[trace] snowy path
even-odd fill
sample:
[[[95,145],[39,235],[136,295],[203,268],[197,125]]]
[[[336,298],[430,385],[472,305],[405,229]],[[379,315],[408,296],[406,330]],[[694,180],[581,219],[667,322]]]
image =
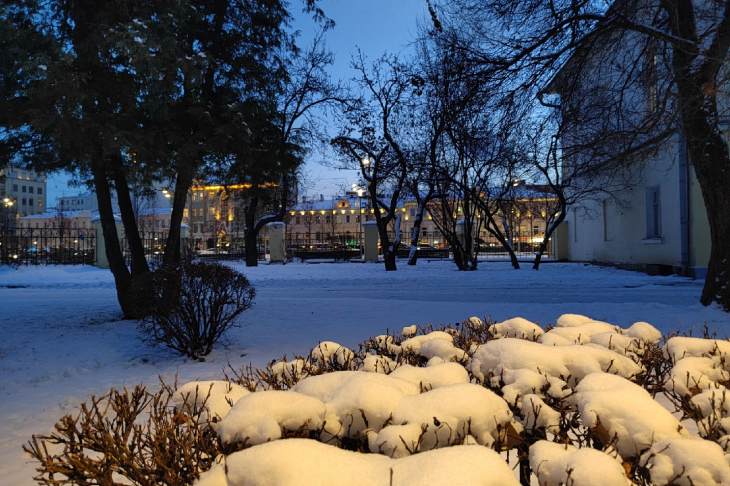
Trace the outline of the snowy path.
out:
[[[186,361],[167,351],[153,348],[143,342],[133,322],[120,322],[110,273],[89,267],[40,267],[15,270],[0,266],[0,445],[0,477],[9,484],[31,484],[32,467],[23,456],[19,446],[34,432],[48,432],[56,419],[73,408],[90,393],[100,393],[109,387],[156,381],[158,373],[169,379],[178,373],[182,379],[217,377],[228,362],[238,365],[251,361],[258,365],[284,353],[305,352],[320,339],[332,339],[352,346],[369,336],[412,323],[448,323],[474,314],[499,320],[519,315],[542,324],[552,323],[561,313],[576,312],[625,326],[641,319],[651,322],[663,331],[700,329],[704,322],[724,336],[730,335],[730,316],[712,308],[704,308],[697,302],[702,283],[679,277],[652,277],[639,273],[573,264],[546,264],[539,273],[528,269],[514,272],[505,262],[483,264],[478,272],[459,273],[450,262],[421,262],[415,269],[404,266],[397,272],[385,274],[381,265],[357,264],[294,264],[283,266],[263,266],[245,271],[257,287],[256,305],[241,318],[241,326],[229,335],[228,342],[203,363]]]

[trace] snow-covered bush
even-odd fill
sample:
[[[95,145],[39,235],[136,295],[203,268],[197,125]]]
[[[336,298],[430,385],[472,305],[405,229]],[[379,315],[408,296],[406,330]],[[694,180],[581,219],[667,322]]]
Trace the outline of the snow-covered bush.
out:
[[[521,317],[495,323],[475,317],[448,327],[406,326],[399,335],[378,335],[353,348],[333,341],[321,341],[306,355],[276,360],[260,370],[250,366],[232,372],[225,380],[188,383],[174,392],[166,406],[177,420],[170,427],[188,427],[187,417],[194,417],[208,435],[198,435],[208,455],[181,484],[189,484],[201,472],[200,486],[319,484],[385,484],[432,485],[513,484],[574,485],[724,484],[730,480],[730,468],[724,454],[730,447],[730,367],[727,359],[728,343],[723,340],[673,337],[665,343],[654,325],[640,321],[626,328],[581,315],[564,314],[547,330]],[[70,460],[46,459],[41,453],[50,438],[38,438],[33,446],[43,473],[76,474]],[[152,484],[120,472],[131,484]],[[167,469],[170,458],[161,456],[161,469]]]
[[[189,386],[182,394],[175,394],[174,388],[164,385],[154,393],[141,385],[131,389],[113,390],[101,397],[91,397],[76,416],[66,415],[56,425],[52,434],[35,436],[23,449],[38,462],[36,480],[39,484],[75,486],[81,484],[95,485],[130,484],[143,486],[154,485],[188,485],[193,483],[202,471],[210,469],[221,450],[219,441],[209,422],[212,412],[218,405],[207,406],[209,390],[211,398],[223,390],[216,385]]]
[[[154,286],[156,293],[150,314],[140,324],[146,336],[154,342],[165,345],[191,358],[200,358],[210,353],[214,345],[233,324],[235,319],[252,305],[255,294],[255,290],[244,275],[228,267],[215,263],[186,262],[174,267],[164,266],[155,272]]]

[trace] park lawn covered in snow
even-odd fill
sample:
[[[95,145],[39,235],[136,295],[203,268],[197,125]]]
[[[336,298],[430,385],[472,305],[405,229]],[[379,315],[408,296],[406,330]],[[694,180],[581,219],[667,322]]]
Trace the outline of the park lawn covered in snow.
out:
[[[284,354],[307,353],[315,342],[330,339],[351,347],[370,336],[396,330],[408,324],[446,324],[462,320],[471,315],[489,316],[497,321],[519,315],[542,325],[552,324],[562,313],[579,313],[626,327],[637,321],[649,321],[664,332],[693,329],[698,333],[704,324],[726,337],[730,328],[730,316],[714,308],[705,308],[698,303],[701,282],[679,277],[652,277],[639,273],[575,264],[547,263],[538,273],[527,268],[514,272],[506,262],[485,263],[477,272],[459,273],[450,262],[421,262],[414,268],[403,266],[396,273],[386,273],[380,264],[313,264],[265,265],[244,271],[258,290],[254,307],[240,318],[241,326],[230,333],[226,341],[203,363],[189,361],[144,343],[133,322],[119,322],[111,273],[90,267],[52,267],[0,268],[0,403],[0,470],[8,484],[31,484],[32,467],[19,449],[33,432],[47,432],[61,415],[69,412],[90,393],[103,393],[108,387],[155,382],[159,373],[169,380],[178,374],[181,380],[219,378],[227,362],[237,366],[249,362],[261,365]],[[425,348],[434,355],[451,352],[442,343],[430,344]]]

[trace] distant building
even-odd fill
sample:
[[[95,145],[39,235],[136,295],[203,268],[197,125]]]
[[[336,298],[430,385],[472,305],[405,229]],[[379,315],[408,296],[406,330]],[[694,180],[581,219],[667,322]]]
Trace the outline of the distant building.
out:
[[[70,211],[62,211],[54,209],[44,212],[26,216],[19,218],[17,228],[22,229],[73,230],[89,230],[93,228],[92,221],[99,213],[86,209]]]
[[[334,240],[344,242],[361,239],[363,222],[374,219],[374,211],[370,206],[368,196],[359,196],[352,191],[343,195],[327,198],[321,195],[317,198],[304,198],[291,209],[288,214],[287,236],[291,244],[301,246],[316,246],[330,243]],[[506,215],[499,215],[498,220],[502,225],[504,217],[508,222],[507,226],[512,229],[513,245],[516,251],[530,250],[543,239],[545,228],[546,198],[552,198],[544,188],[527,184],[520,184],[514,188],[513,200],[509,204],[510,212]],[[406,198],[399,203],[397,208],[400,218],[401,240],[403,244],[409,245],[418,207],[417,201],[413,198]],[[449,245],[435,223],[427,207],[427,211],[421,224],[419,244],[445,249]],[[481,245],[491,245],[497,249],[501,248],[501,244],[483,228],[478,236]],[[431,208],[438,203],[433,200]],[[389,230],[394,232],[394,223]]]
[[[46,176],[32,171],[9,166],[0,169],[0,207],[3,211],[3,216],[6,221],[20,217],[44,212],[46,208]]]
[[[96,195],[94,192],[86,192],[73,195],[61,196],[56,199],[56,207],[61,211],[76,211],[83,210],[94,211],[98,210],[98,203]],[[115,194],[112,194],[113,200],[113,205],[116,206],[116,198]]]

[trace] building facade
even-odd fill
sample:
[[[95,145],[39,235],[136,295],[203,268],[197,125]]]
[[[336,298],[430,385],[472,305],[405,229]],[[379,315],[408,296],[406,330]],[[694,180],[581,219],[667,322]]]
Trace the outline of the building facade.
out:
[[[43,213],[46,209],[46,201],[47,187],[46,176],[35,172],[10,166],[0,169],[0,208],[2,212],[0,224],[11,225],[17,218],[34,214]]]

